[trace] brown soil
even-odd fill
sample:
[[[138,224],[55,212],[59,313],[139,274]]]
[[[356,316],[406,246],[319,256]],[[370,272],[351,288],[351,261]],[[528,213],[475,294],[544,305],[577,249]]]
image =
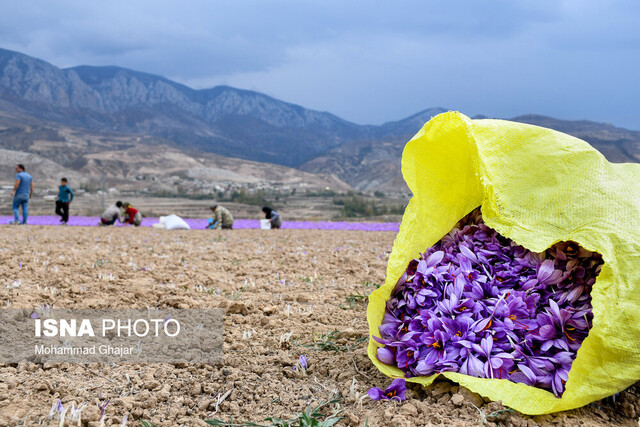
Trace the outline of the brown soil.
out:
[[[371,386],[387,386],[391,380],[379,373],[366,356],[366,302],[362,297],[384,281],[386,264],[395,233],[284,230],[193,231],[65,227],[0,227],[0,307],[34,308],[43,304],[72,308],[143,308],[148,307],[225,308],[225,360],[223,365],[118,365],[36,364],[0,365],[0,425],[58,425],[47,419],[52,402],[89,404],[83,412],[83,425],[98,426],[98,404],[108,399],[106,425],[120,425],[125,414],[129,413],[129,425],[139,425],[142,418],[160,426],[201,425],[207,418],[259,422],[268,417],[290,418],[340,392],[343,425],[364,425],[367,419],[370,426],[405,425],[582,425],[637,425],[640,395],[634,386],[613,399],[599,401],[580,409],[552,415],[531,417],[507,410],[497,402],[485,403],[481,397],[444,381],[425,389],[411,388],[404,403],[374,402],[365,396]],[[292,369],[300,353],[307,356],[310,365],[306,375]],[[335,344],[340,351],[321,350],[321,335],[339,331],[327,344]],[[231,390],[227,397],[216,406],[219,398]]]

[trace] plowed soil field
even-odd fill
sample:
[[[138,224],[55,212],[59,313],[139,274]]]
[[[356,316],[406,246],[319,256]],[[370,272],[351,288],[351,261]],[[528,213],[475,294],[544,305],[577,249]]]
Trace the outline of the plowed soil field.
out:
[[[248,421],[268,426],[267,416],[291,420],[306,409],[335,398],[336,402],[321,409],[326,416],[339,412],[340,425],[362,426],[479,425],[531,426],[535,425],[638,426],[639,395],[635,386],[611,398],[565,413],[531,417],[514,412],[444,380],[425,389],[409,385],[406,402],[371,402],[366,393],[371,386],[386,387],[391,380],[378,372],[367,357],[366,296],[385,280],[385,268],[396,232],[297,230],[172,231],[144,228],[21,226],[0,226],[0,307],[35,309],[45,304],[63,308],[225,308],[223,365],[158,364],[0,364],[0,425],[58,425],[57,420],[49,420],[50,407],[60,399],[64,407],[88,405],[82,410],[81,425],[99,426],[100,406],[109,401],[104,410],[105,425],[120,425],[128,413],[127,425],[141,425],[142,420],[161,426],[204,425],[207,418],[241,425]],[[307,373],[294,368],[301,354],[308,359]]]

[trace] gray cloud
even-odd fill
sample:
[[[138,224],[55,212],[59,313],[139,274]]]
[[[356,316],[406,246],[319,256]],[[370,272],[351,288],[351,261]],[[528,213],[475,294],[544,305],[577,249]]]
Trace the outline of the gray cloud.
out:
[[[640,129],[640,90],[635,82],[640,64],[640,33],[634,20],[640,13],[640,3],[628,0],[598,2],[594,0],[494,1],[428,2],[413,0],[393,3],[378,1],[232,1],[192,0],[188,2],[138,0],[105,2],[64,1],[20,3],[0,0],[0,39],[3,47],[36,56],[62,67],[78,65],[117,65],[165,76],[198,88],[226,84],[262,91],[279,98],[311,108],[330,111],[359,123],[376,123],[398,119],[428,107],[443,106],[466,112],[508,117],[531,112],[571,119],[587,118]]]

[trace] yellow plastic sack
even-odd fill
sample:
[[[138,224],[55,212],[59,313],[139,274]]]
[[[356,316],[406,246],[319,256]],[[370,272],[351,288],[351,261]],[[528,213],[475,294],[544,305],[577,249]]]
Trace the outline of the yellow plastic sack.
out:
[[[446,371],[442,375],[482,395],[526,414],[542,414],[576,408],[623,390],[640,379],[640,164],[611,164],[586,142],[562,133],[535,126],[499,120],[472,120],[460,113],[449,112],[431,119],[405,147],[402,159],[402,174],[414,195],[407,208],[388,263],[386,283],[370,296],[367,314],[371,335],[378,336],[386,302],[408,263],[447,234],[462,217],[481,205],[484,222],[503,235],[535,252],[541,252],[557,242],[571,240],[603,255],[605,263],[592,291],[593,326],[574,360],[562,399],[541,389],[501,379],[483,379]],[[385,374],[391,377],[404,377],[402,370],[381,363],[376,356],[377,343],[370,338],[368,349],[369,358]],[[406,379],[424,385],[431,384],[437,375]]]

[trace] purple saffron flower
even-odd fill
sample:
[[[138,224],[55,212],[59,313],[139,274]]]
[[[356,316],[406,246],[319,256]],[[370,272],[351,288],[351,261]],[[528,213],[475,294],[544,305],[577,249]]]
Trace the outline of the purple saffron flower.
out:
[[[554,269],[554,264],[552,260],[546,260],[539,266],[537,274],[537,279],[540,283],[549,284],[557,284],[562,276],[562,271]]]
[[[437,303],[438,308],[442,314],[446,316],[469,315],[475,311],[475,303],[472,299],[466,298],[463,295],[465,279],[462,275],[456,278],[454,285],[447,288],[447,292],[448,296]]]
[[[100,412],[100,421],[104,420],[105,415],[105,411],[108,404],[109,404],[109,400],[106,400],[103,404],[99,406]]]
[[[382,389],[375,387],[370,388],[368,392],[369,396],[372,400],[395,400],[399,402],[405,400],[406,387],[405,383],[405,379],[399,378],[393,380],[390,386],[383,391]]]
[[[472,281],[470,292],[468,293],[469,297],[475,300],[489,299],[497,297],[499,290],[496,286],[491,283],[489,283],[478,281]]]
[[[551,358],[556,366],[554,374],[553,373],[552,390],[556,396],[561,396],[565,388],[565,384],[568,380],[568,374],[576,354],[569,352],[559,352]]]
[[[587,326],[585,319],[574,319],[569,310],[564,309],[560,309],[555,301],[549,299],[549,307],[546,312],[538,315],[537,320],[540,326],[537,332],[533,334],[534,338],[542,342],[541,347],[541,351],[548,351],[552,346],[562,350],[569,351],[570,348],[577,351],[580,346],[576,333],[576,329],[583,329]]]
[[[425,375],[427,376],[437,372],[439,363],[440,355],[435,351],[431,351],[424,356],[419,359],[413,371],[417,375]]]
[[[473,354],[471,352],[461,365],[460,368],[460,373],[472,376],[481,378],[485,377],[485,373],[484,366],[483,362],[477,357]]]
[[[538,370],[535,371],[529,367],[526,363],[521,363],[516,367],[520,370],[510,375],[509,379],[512,381],[526,384],[526,385],[544,388],[548,388],[551,386],[552,380],[551,376],[546,371],[542,372]]]
[[[306,356],[302,355],[300,355],[298,359],[299,364],[302,369],[306,370],[308,366],[308,364]]]
[[[508,373],[513,365],[513,357],[511,354],[503,352],[497,353],[493,352],[493,341],[492,337],[488,336],[481,340],[481,345],[473,344],[473,348],[477,354],[481,356],[486,360],[483,366],[483,371],[487,378],[506,378]]]
[[[479,261],[477,255],[465,245],[461,244],[459,247],[460,252],[473,263],[477,263]]]
[[[413,346],[409,346],[397,349],[396,356],[397,365],[400,367],[408,368],[409,365],[416,363],[420,355],[420,350],[417,344]]]
[[[382,337],[393,338],[397,338],[403,326],[403,322],[396,317],[392,314],[387,311],[383,317],[381,326],[379,328],[380,333]]]
[[[386,348],[382,347],[381,347],[377,349],[377,358],[383,363],[389,365],[395,365],[395,356],[393,352]]]

